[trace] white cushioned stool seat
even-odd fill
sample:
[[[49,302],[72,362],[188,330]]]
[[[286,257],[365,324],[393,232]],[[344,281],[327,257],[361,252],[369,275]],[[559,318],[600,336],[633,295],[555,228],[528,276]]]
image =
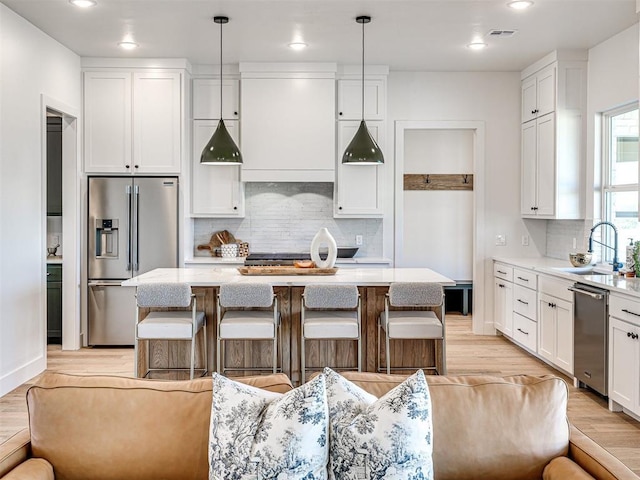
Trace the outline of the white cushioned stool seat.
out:
[[[171,312],[150,312],[138,325],[138,334],[139,338],[167,339],[186,338],[190,338],[192,334],[192,330],[193,326],[190,312],[169,311]],[[203,325],[205,316],[203,312],[196,312],[196,331],[200,329]],[[185,317],[185,312],[189,315]]]
[[[273,339],[275,334],[275,326],[274,322],[273,311],[226,311],[219,325],[219,334],[220,338],[229,339]]]
[[[416,339],[425,338],[438,338],[442,336],[442,324],[435,313],[432,311],[394,311],[389,313],[389,333],[392,338]],[[386,326],[384,322],[381,322],[382,327],[386,332]]]
[[[310,284],[304,287],[301,309],[301,333],[300,352],[301,382],[305,383],[306,373],[306,358],[305,343],[307,339],[318,340],[355,340],[357,344],[357,370],[361,372],[362,345],[360,332],[361,328],[361,303],[360,296],[357,286],[353,285],[325,284]],[[321,367],[315,365],[316,369]]]
[[[305,314],[304,333],[304,337],[318,339],[329,338],[333,339],[340,338],[345,338],[358,339],[359,333],[357,311],[311,311],[307,310]]]

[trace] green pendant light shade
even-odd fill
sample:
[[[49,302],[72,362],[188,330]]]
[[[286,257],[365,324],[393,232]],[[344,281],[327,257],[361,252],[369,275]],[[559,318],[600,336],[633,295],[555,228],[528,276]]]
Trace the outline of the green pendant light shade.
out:
[[[201,154],[200,163],[210,165],[239,165],[243,162],[241,153],[228,131],[224,123],[222,116],[222,25],[229,22],[228,17],[222,16],[214,16],[214,22],[220,24],[220,119],[216,129]]]
[[[218,164],[222,165],[231,163],[242,164],[242,155],[225,126],[223,119],[220,119],[216,129],[211,138],[203,150],[201,156],[200,163],[213,165]]]
[[[347,147],[343,155],[342,163],[347,163],[363,165],[374,165],[384,163],[383,153],[371,135],[364,120],[361,120],[360,125],[355,135]]]
[[[380,148],[369,132],[364,119],[364,24],[371,22],[371,17],[367,16],[357,16],[356,22],[362,25],[362,119],[359,127],[355,135],[347,147],[343,155],[342,160],[342,164],[367,165],[376,165],[384,163],[384,157]]]

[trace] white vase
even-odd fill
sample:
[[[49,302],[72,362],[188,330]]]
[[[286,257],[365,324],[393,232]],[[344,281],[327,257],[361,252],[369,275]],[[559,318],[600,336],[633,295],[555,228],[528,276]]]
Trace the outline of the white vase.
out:
[[[322,228],[315,235],[311,243],[310,252],[311,258],[315,263],[317,268],[331,268],[334,266],[337,256],[337,247],[335,239],[330,233],[327,228]],[[327,244],[328,252],[326,260],[321,260],[319,252],[320,248],[323,244]]]

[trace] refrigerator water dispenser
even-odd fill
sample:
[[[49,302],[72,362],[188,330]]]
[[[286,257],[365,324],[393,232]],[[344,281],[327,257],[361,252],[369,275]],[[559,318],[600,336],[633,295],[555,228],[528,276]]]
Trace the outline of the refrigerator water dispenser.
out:
[[[118,223],[118,219],[96,219],[96,225],[95,230],[96,240],[95,244],[96,248],[95,255],[96,258],[118,258],[118,238],[119,232]]]

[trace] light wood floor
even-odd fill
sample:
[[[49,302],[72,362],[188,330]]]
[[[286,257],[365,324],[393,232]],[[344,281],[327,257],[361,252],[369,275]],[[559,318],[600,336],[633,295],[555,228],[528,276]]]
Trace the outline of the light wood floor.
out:
[[[531,356],[504,338],[497,336],[476,336],[471,333],[471,318],[449,313],[447,317],[447,353],[448,371],[449,375],[468,374],[486,374],[501,375],[524,374],[559,374],[557,371]],[[570,392],[568,415],[573,424],[619,459],[640,476],[640,423],[622,413],[608,412],[606,401],[590,391],[573,388],[570,378],[564,377],[568,383]],[[79,351],[62,351],[58,346],[49,346],[48,370],[78,374],[106,374],[131,376],[133,371],[133,349],[83,349]],[[25,400],[25,394],[30,382],[0,398],[0,442],[28,425]]]

